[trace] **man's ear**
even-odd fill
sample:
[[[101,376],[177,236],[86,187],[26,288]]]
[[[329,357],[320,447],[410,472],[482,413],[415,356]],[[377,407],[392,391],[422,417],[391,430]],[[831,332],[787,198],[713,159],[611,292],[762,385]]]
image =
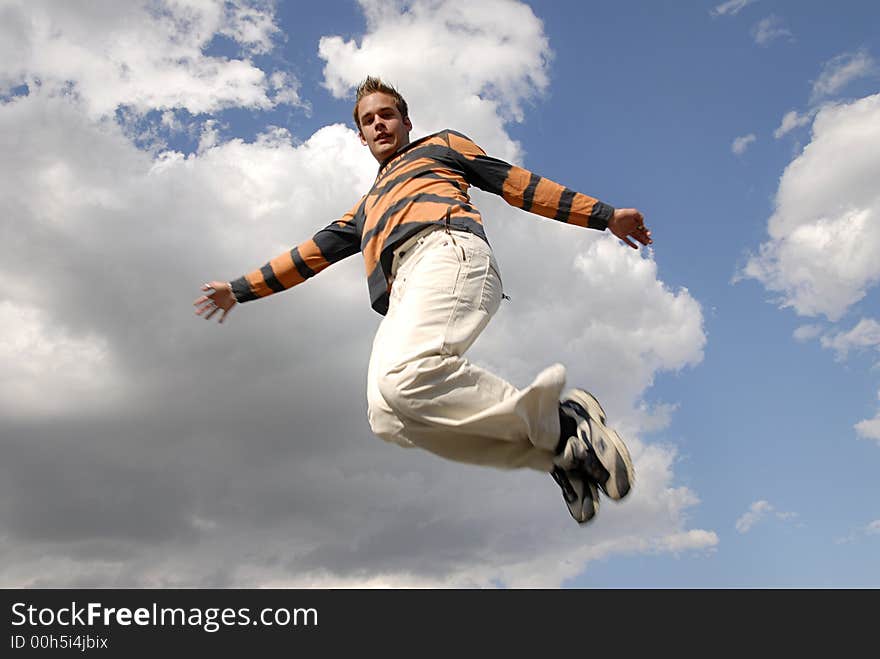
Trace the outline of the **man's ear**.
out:
[[[407,116],[403,118],[403,123],[409,132],[410,131],[412,130],[412,124],[410,118]]]
[[[367,146],[368,144],[361,130],[359,130],[358,133],[359,138],[363,146]]]

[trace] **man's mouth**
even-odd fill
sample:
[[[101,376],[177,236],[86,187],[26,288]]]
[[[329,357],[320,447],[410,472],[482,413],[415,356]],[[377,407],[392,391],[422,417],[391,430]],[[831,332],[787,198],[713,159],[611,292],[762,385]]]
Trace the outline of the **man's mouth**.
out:
[[[385,134],[377,136],[376,141],[378,143],[386,142],[391,140],[391,136],[387,134]]]

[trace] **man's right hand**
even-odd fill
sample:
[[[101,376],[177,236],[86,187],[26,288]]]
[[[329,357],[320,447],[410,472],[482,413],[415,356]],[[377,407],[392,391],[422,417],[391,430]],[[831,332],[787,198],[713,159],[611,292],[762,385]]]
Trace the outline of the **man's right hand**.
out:
[[[222,310],[223,314],[219,317],[219,322],[222,323],[229,312],[237,302],[232,292],[231,286],[228,282],[214,281],[203,284],[201,289],[207,293],[199,297],[193,303],[196,308],[196,315],[201,316],[206,313],[205,320],[211,319],[218,311]]]

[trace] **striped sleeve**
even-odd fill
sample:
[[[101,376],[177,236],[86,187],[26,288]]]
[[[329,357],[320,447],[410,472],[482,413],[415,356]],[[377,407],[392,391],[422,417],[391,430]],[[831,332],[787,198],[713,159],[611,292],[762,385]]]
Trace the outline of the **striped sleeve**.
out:
[[[260,298],[285,290],[303,282],[333,264],[360,251],[360,239],[355,220],[355,213],[362,203],[360,202],[341,218],[316,233],[312,238],[281,254],[271,260],[260,268],[230,282],[235,299],[241,303]]]
[[[465,173],[467,182],[485,191],[500,195],[511,205],[536,214],[563,222],[600,230],[606,229],[615,208],[594,198],[578,192],[527,170],[489,156],[477,145],[464,135],[448,131],[449,147]]]

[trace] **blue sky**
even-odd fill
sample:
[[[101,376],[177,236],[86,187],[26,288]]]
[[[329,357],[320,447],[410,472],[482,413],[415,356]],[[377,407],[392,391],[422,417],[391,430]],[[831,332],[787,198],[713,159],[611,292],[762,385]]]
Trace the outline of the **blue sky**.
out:
[[[880,134],[880,7],[871,2],[616,2],[215,3],[204,0],[148,12],[135,3],[91,16],[51,11],[40,4],[5,3],[7,43],[21,45],[0,72],[0,137],[11,153],[3,189],[6,276],[15,283],[0,301],[8,330],[0,345],[9,375],[0,382],[6,475],[0,517],[5,585],[483,585],[595,587],[855,587],[880,585],[880,490],[874,477],[880,458],[878,268],[871,256],[880,244]],[[237,308],[222,328],[193,322],[186,307],[205,278],[234,278],[308,236],[349,208],[376,170],[351,131],[351,91],[368,72],[393,80],[409,100],[416,135],[446,127],[463,130],[494,154],[619,207],[638,207],[654,233],[654,250],[630,253],[610,238],[565,232],[477,192],[511,300],[475,349],[473,357],[521,386],[552,360],[567,363],[571,382],[598,392],[633,445],[640,480],[631,502],[603,504],[598,521],[582,529],[572,523],[549,477],[463,467],[385,445],[370,435],[361,409],[366,361],[375,324],[355,257],[279,298]],[[127,77],[102,68],[102,58],[127,67]],[[83,36],[101,28],[107,40],[91,47]],[[471,35],[467,56],[457,60],[463,30]],[[783,131],[783,118],[793,110],[801,124]],[[44,457],[54,453],[71,466],[66,473]]]

